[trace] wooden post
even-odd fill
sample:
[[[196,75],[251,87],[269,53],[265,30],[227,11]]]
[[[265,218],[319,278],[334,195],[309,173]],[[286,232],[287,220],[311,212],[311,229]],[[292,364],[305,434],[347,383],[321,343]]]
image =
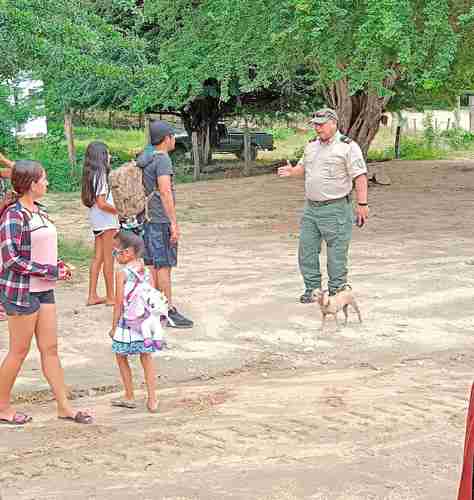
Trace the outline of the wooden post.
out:
[[[447,125],[447,126],[446,130],[449,131],[451,122],[451,118],[448,118]]]
[[[244,136],[244,175],[249,175],[250,173],[250,136],[248,126],[248,122],[247,117],[245,117]]]
[[[193,177],[194,181],[195,181],[199,180],[200,176],[200,166],[199,149],[197,132],[193,130],[192,135],[192,146],[193,150],[194,168],[194,173]]]
[[[399,124],[396,129],[395,148],[395,157],[396,159],[400,159],[400,147],[401,131],[401,127]]]
[[[206,135],[205,142],[203,150],[203,165],[207,165],[209,164],[210,146],[210,124],[208,124],[206,130]]]
[[[469,112],[470,120],[469,118],[470,124],[470,131],[473,132],[474,132],[474,95],[470,95],[469,98]]]
[[[416,119],[413,119],[413,127],[414,133],[416,136],[417,130],[417,124]]]
[[[71,175],[74,177],[76,174],[76,154],[74,140],[73,128],[72,111],[67,109],[64,114],[64,131],[67,143],[69,161],[71,166]]]
[[[457,129],[461,128],[461,98],[459,95],[457,98],[457,102],[456,109],[454,113],[455,117],[455,126]]]
[[[145,147],[149,145],[151,143],[150,134],[150,119],[148,115],[145,115],[144,122],[145,120],[145,133],[144,135]]]

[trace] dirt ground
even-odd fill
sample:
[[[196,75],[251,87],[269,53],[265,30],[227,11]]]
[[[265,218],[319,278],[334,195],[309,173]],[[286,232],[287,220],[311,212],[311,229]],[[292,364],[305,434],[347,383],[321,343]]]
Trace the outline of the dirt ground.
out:
[[[360,326],[352,314],[348,326],[337,331],[332,320],[323,333],[317,306],[297,303],[303,287],[296,266],[298,223],[303,198],[302,181],[263,176],[179,185],[177,194],[183,237],[175,283],[176,304],[197,323],[193,331],[168,331],[169,348],[156,358],[160,373],[161,413],[148,415],[141,404],[137,411],[109,407],[119,382],[107,338],[111,310],[105,307],[85,308],[86,275],[57,290],[62,359],[77,407],[92,408],[97,420],[91,427],[57,422],[46,392],[35,350],[18,380],[16,395],[22,409],[32,412],[35,421],[26,428],[0,428],[0,490],[2,500],[32,499],[295,500],[443,500],[456,498],[464,436],[464,422],[473,364],[474,235],[472,230],[474,179],[474,161],[457,160],[448,162],[396,162],[384,164],[393,185],[370,187],[371,217],[367,228],[354,229],[350,278],[365,320]],[[48,200],[60,231],[70,239],[90,241],[85,214],[77,198],[52,196]],[[0,355],[6,351],[5,325],[1,325]]]

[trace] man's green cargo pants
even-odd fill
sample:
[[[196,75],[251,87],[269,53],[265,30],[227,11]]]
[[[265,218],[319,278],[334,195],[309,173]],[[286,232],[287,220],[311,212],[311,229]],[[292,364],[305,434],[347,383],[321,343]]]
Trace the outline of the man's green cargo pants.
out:
[[[353,213],[351,198],[348,196],[341,199],[328,202],[317,202],[306,200],[300,227],[299,265],[304,281],[306,290],[313,290],[321,287],[320,254],[322,241],[326,241],[327,249],[327,265],[329,294],[333,295],[340,288],[347,283],[348,272],[347,267],[348,251],[352,235]]]

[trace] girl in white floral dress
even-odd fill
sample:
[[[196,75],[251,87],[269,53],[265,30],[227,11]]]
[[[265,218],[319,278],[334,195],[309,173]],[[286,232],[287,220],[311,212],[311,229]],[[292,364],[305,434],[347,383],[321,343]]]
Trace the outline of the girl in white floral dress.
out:
[[[112,405],[128,408],[136,408],[132,374],[128,358],[131,355],[139,355],[143,369],[147,391],[147,409],[154,414],[158,408],[158,401],[156,395],[156,373],[152,353],[157,350],[154,344],[146,345],[141,330],[141,324],[145,318],[144,311],[135,311],[136,305],[134,294],[140,283],[151,279],[149,272],[145,267],[141,258],[143,254],[144,247],[142,239],[134,233],[121,230],[114,238],[116,245],[112,253],[122,267],[116,274],[116,292],[112,328],[110,334],[112,340],[112,350],[115,354],[125,392],[124,398],[112,401]]]

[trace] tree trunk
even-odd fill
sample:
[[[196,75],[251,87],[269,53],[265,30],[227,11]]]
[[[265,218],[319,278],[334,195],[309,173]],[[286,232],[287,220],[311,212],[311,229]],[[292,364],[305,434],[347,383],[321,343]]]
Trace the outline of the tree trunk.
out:
[[[336,110],[339,120],[339,128],[342,133],[346,134],[356,141],[360,147],[366,159],[369,148],[379,129],[384,110],[390,99],[390,96],[381,97],[364,91],[350,96],[348,79],[342,79],[334,83],[330,88],[325,90],[325,96],[330,106]],[[397,77],[395,76],[386,80],[384,85],[386,89],[392,89]]]
[[[71,166],[71,176],[75,178],[76,172],[76,154],[74,141],[73,126],[73,122],[72,117],[73,115],[71,110],[66,110],[64,116],[64,131],[67,143],[69,161]]]
[[[217,125],[220,115],[219,100],[215,98],[207,96],[199,96],[185,107],[181,111],[184,126],[190,138],[193,132],[197,133],[198,147],[201,165],[208,165],[212,156],[212,148],[217,142]]]
[[[193,152],[194,168],[194,173],[193,177],[194,181],[195,181],[199,180],[200,176],[200,161],[199,146],[198,141],[197,132],[192,132],[192,148]]]
[[[203,140],[201,157],[203,160],[203,165],[207,165],[210,163],[211,159],[211,154],[210,133],[210,124],[207,124]]]

